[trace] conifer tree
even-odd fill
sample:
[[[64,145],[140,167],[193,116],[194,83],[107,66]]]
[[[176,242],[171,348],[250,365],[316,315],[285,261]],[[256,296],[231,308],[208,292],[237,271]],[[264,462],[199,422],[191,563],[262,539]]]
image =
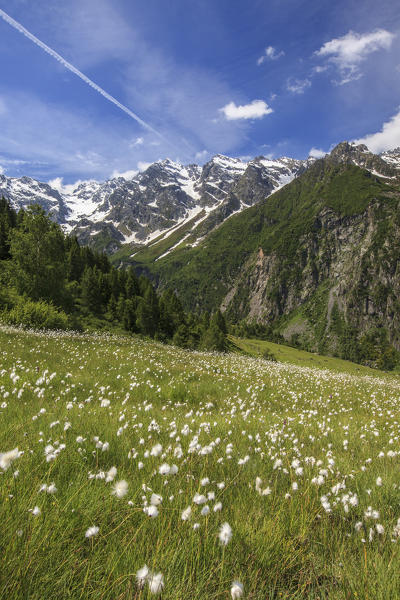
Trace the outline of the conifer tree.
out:
[[[64,293],[64,287],[66,275],[66,264],[64,248],[64,235],[60,227],[51,220],[39,206],[33,205],[25,212],[21,225],[11,231],[10,242],[10,251],[14,264],[14,281],[19,293],[25,293],[34,300],[46,300],[61,304]]]

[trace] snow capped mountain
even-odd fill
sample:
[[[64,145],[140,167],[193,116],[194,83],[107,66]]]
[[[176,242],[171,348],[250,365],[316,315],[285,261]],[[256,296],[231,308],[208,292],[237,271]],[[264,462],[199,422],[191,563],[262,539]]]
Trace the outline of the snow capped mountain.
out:
[[[16,178],[0,175],[0,194],[8,198],[16,208],[26,208],[29,204],[38,203],[47,211],[69,232],[76,234],[82,243],[95,245],[113,253],[122,245],[129,244],[134,251],[174,234],[175,246],[184,239],[191,244],[197,244],[209,232],[233,214],[259,202],[289,183],[306,169],[316,159],[298,160],[286,157],[271,159],[260,156],[248,162],[242,160],[221,155],[216,155],[202,167],[194,164],[184,166],[169,159],[157,161],[128,181],[122,177],[113,178],[102,183],[95,181],[82,181],[72,185],[63,185],[60,178],[46,184],[28,177]],[[373,174],[389,180],[400,178],[400,149],[386,152],[379,156],[370,152],[366,146],[342,142],[328,155],[333,162],[353,164],[369,170]]]
[[[377,155],[373,154],[364,144],[357,145],[354,143],[342,142],[335,147],[330,154],[330,159],[337,162],[355,165],[368,170],[374,175],[389,179],[397,179],[400,175],[400,152],[398,149]]]

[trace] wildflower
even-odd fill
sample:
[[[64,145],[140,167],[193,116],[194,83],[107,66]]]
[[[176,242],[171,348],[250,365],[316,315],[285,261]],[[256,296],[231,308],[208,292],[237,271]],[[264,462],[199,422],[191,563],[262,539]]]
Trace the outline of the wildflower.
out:
[[[160,505],[163,499],[160,495],[153,493],[150,500],[150,504],[154,506],[156,506]]]
[[[147,578],[149,574],[149,570],[146,564],[142,568],[137,571],[136,576],[136,581],[139,588],[139,590],[143,588],[146,582]]]
[[[182,512],[181,519],[184,521],[186,521],[190,519],[192,511],[191,507],[189,506]]]
[[[41,509],[37,506],[35,506],[32,510],[32,512],[31,510],[33,516],[39,516],[41,513]]]
[[[162,446],[161,444],[157,444],[151,449],[150,454],[151,456],[155,456],[156,457],[160,455],[162,451]]]
[[[214,512],[221,511],[222,509],[222,503],[220,502],[218,502],[214,505],[213,510]]]
[[[164,582],[162,573],[158,573],[156,574],[149,574],[148,579],[149,588],[151,593],[155,595],[157,595],[161,593],[164,586]]]
[[[382,486],[382,478],[380,477],[379,476],[376,480],[376,485],[378,486]]]
[[[193,498],[193,502],[198,505],[205,504],[206,500],[207,500],[205,496],[200,494],[196,493],[194,497]]]
[[[120,480],[115,483],[112,493],[114,495],[118,498],[122,498],[123,497],[127,494],[129,485],[128,485],[127,481],[124,480]]]
[[[233,581],[231,588],[231,594],[232,600],[240,599],[243,595],[244,590],[243,585],[238,581]]]
[[[221,525],[221,526],[219,534],[219,539],[222,545],[226,546],[228,544],[232,537],[232,530],[230,526],[227,522],[226,522]]]
[[[208,513],[209,515],[210,509],[208,505],[204,505],[204,506],[201,511],[201,515],[206,516]]]
[[[167,463],[163,463],[159,468],[159,473],[162,475],[169,475],[171,468]]]
[[[54,483],[54,482],[48,486],[46,491],[47,491],[48,494],[55,494],[57,491],[57,489]]]
[[[4,471],[8,469],[13,461],[18,458],[19,458],[20,454],[18,448],[14,448],[14,449],[5,453],[0,453],[0,466]]]
[[[95,536],[97,535],[99,531],[99,527],[95,526],[91,526],[93,527],[90,527],[86,530],[85,535],[86,538],[90,538]]]
[[[144,508],[144,512],[149,516],[153,518],[157,517],[159,513],[159,512],[156,506],[152,505],[149,506]]]
[[[106,474],[105,482],[109,482],[113,481],[117,473],[117,468],[114,466],[110,468],[110,469]]]
[[[383,535],[384,533],[384,527],[380,524],[376,524],[376,529],[378,534]]]

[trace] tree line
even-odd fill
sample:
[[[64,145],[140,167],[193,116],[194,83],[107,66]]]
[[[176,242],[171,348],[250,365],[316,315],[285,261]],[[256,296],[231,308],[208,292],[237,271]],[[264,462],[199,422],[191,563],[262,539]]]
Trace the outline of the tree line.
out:
[[[226,324],[221,312],[196,314],[185,312],[174,290],[165,289],[159,296],[150,280],[144,275],[137,276],[132,266],[126,270],[114,268],[106,254],[96,252],[86,246],[81,246],[75,236],[65,234],[59,225],[53,221],[39,205],[32,205],[25,210],[15,211],[6,199],[0,198],[0,315],[3,322],[36,327],[84,329],[120,329],[184,347],[225,351],[228,345]]]

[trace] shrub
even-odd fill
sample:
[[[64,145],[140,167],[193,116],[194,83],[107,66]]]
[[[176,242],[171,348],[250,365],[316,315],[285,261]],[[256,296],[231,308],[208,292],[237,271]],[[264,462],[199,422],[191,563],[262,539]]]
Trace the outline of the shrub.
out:
[[[273,362],[277,362],[277,360],[274,354],[267,348],[263,351],[262,356],[265,360],[267,360]]]
[[[18,325],[29,328],[40,329],[68,329],[69,327],[67,314],[57,309],[51,304],[41,301],[35,301],[20,299],[10,310],[2,312],[1,318],[5,322],[12,325]]]

